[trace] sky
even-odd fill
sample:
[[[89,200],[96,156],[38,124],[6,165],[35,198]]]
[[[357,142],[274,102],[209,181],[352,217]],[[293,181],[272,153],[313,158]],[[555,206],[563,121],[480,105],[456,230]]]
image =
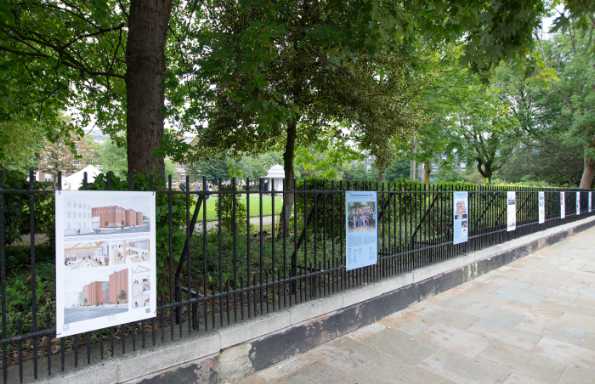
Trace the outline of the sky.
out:
[[[547,40],[551,39],[553,34],[549,32],[553,25],[554,21],[558,15],[564,12],[564,7],[560,4],[553,11],[551,16],[547,16],[542,18],[541,29],[539,35],[542,39]]]

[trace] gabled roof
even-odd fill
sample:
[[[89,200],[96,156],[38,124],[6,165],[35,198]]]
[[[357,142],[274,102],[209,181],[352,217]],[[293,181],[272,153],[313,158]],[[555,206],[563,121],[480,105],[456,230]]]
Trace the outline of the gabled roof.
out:
[[[89,165],[69,176],[62,179],[62,185],[63,189],[70,190],[78,190],[82,186],[85,172],[87,173],[87,180],[89,183],[93,182],[98,174],[101,173],[100,169],[92,165]]]
[[[285,173],[283,168],[284,167],[278,164],[274,164],[268,171],[266,178],[283,178],[285,177]]]

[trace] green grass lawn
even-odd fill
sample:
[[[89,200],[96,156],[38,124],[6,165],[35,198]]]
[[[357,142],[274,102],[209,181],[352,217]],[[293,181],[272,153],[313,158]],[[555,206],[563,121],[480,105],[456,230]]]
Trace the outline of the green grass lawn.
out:
[[[216,209],[217,205],[217,196],[211,196],[207,201],[207,221],[213,221],[217,220],[217,213]],[[250,217],[259,217],[259,195],[250,195]],[[270,216],[272,213],[272,197],[270,196],[262,195],[263,216]],[[275,214],[281,214],[283,198],[279,196],[275,196]],[[246,207],[246,196],[239,196],[237,201],[245,207]],[[202,220],[202,211],[199,214],[199,221]]]

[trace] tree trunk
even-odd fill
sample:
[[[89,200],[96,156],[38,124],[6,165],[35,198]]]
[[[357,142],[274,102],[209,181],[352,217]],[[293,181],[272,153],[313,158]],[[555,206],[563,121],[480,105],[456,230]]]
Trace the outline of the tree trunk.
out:
[[[378,173],[377,178],[378,176],[378,181],[383,182],[384,182],[385,178],[385,173],[387,165],[387,163],[386,159],[379,159],[377,156],[376,161],[376,168]]]
[[[491,184],[491,180],[493,173],[492,167],[490,162],[482,162],[478,157],[477,162],[477,168],[482,177],[486,178],[488,184]]]
[[[153,178],[157,181],[164,179],[164,158],[158,152],[164,132],[164,80],[166,67],[165,58],[165,45],[169,19],[172,5],[171,0],[131,0],[128,24],[129,31],[126,52],[127,71],[126,76],[127,106],[127,149],[129,182],[137,175],[142,175]]]
[[[295,146],[297,126],[297,119],[292,119],[288,122],[287,129],[287,134],[285,146],[285,150],[283,155],[284,163],[284,171],[285,175],[283,187],[284,189],[284,196],[280,222],[280,228],[279,233],[281,236],[284,232],[284,228],[283,223],[285,223],[289,226],[292,209],[295,197],[293,193],[294,187],[294,164]]]
[[[594,160],[587,154],[585,154],[584,159],[584,166],[582,175],[579,188],[582,189],[591,189],[594,176]]]
[[[410,163],[410,179],[414,181],[418,180],[417,179],[417,163],[415,160],[411,160]]]
[[[427,161],[424,161],[424,177],[423,181],[426,188],[429,188],[430,183],[431,167],[431,163],[428,159]]]
[[[417,163],[415,159],[412,159],[410,163],[410,179],[414,181],[417,181]],[[412,151],[413,157],[415,157],[417,150],[417,143],[415,134],[415,130],[413,134]]]

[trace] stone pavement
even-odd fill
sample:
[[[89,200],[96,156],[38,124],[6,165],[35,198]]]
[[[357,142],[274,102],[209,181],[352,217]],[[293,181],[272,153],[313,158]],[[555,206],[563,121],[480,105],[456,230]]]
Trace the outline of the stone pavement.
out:
[[[411,306],[378,322],[280,363],[243,380],[241,384],[282,383],[308,384],[427,383],[493,383],[514,384],[595,383],[595,227],[462,285]]]

